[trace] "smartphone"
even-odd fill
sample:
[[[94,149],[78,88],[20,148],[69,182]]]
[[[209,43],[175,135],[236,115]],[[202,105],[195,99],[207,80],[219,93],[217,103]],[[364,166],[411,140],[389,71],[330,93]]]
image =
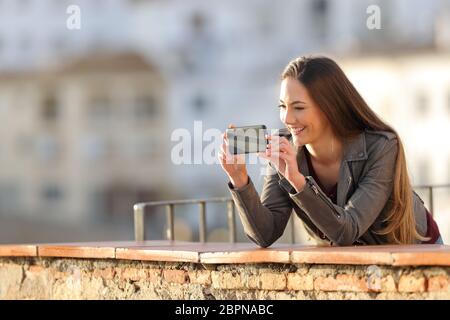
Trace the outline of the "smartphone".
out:
[[[252,126],[245,126],[241,127],[229,128],[226,131],[226,135],[228,140],[229,148],[229,152],[234,155],[239,154],[256,153],[265,152],[268,143],[268,139],[266,138],[267,130],[266,125],[256,125]]]

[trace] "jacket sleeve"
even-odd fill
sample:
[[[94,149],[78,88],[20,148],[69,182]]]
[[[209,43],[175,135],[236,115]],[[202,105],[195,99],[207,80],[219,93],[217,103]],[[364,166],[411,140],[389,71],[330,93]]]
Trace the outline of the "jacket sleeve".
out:
[[[393,186],[393,178],[395,170],[395,164],[398,151],[397,138],[389,140],[387,138],[384,143],[373,152],[373,156],[367,160],[368,171],[360,181],[356,189],[343,208],[334,204],[323,192],[312,177],[306,176],[307,183],[301,192],[296,193],[295,189],[289,187],[289,182],[283,178],[281,183],[289,194],[292,199],[308,216],[315,225],[332,241],[336,244],[341,246],[352,245],[357,239],[363,235],[374,222],[381,212],[386,204],[391,194]]]
[[[269,164],[267,165],[263,188],[260,198],[257,192],[250,177],[247,185],[238,189],[233,188],[232,182],[228,182],[228,186],[236,206],[246,234],[254,242],[262,247],[268,247],[278,239],[283,233],[292,212],[293,207],[293,203],[288,194],[279,185],[280,178],[276,170]]]

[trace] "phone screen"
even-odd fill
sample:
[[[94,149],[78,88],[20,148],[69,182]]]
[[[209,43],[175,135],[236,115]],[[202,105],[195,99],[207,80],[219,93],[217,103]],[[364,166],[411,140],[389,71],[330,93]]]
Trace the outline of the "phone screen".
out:
[[[229,145],[229,152],[232,154],[241,154],[254,153],[265,152],[268,142],[266,138],[267,129],[265,125],[257,125],[255,126],[248,126],[232,128],[226,130],[226,133]]]

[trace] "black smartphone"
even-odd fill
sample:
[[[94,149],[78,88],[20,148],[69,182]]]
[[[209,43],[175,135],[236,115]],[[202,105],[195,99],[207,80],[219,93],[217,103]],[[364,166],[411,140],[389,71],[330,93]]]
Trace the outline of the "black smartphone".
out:
[[[267,129],[265,125],[255,125],[253,126],[246,126],[231,128],[226,129],[226,135],[228,140],[229,146],[229,152],[234,155],[239,154],[256,153],[265,152],[267,147],[268,141],[266,137]]]

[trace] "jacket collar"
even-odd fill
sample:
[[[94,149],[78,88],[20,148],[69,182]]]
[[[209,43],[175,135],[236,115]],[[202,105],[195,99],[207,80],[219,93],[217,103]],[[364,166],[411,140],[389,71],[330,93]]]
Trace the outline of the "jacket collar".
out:
[[[365,160],[368,158],[367,153],[366,143],[365,132],[362,132],[352,138],[346,139],[344,142],[343,159],[341,160],[346,162],[355,161]],[[308,167],[304,150],[305,146],[297,147],[297,161],[300,171],[305,175],[310,175]]]
[[[361,133],[352,138],[346,139],[344,142],[343,158],[341,163],[339,175],[337,195],[337,204],[343,206],[345,202],[346,196],[351,185],[352,181],[352,175],[349,163],[351,161],[365,160],[368,158],[367,153],[365,132],[361,132]],[[311,174],[309,171],[305,154],[305,146],[297,147],[297,161],[300,172],[305,176],[310,176]]]
[[[365,134],[365,131],[360,133],[356,136],[350,139],[347,139],[344,143],[343,160],[348,161],[354,161],[365,160],[368,158],[367,153]]]

